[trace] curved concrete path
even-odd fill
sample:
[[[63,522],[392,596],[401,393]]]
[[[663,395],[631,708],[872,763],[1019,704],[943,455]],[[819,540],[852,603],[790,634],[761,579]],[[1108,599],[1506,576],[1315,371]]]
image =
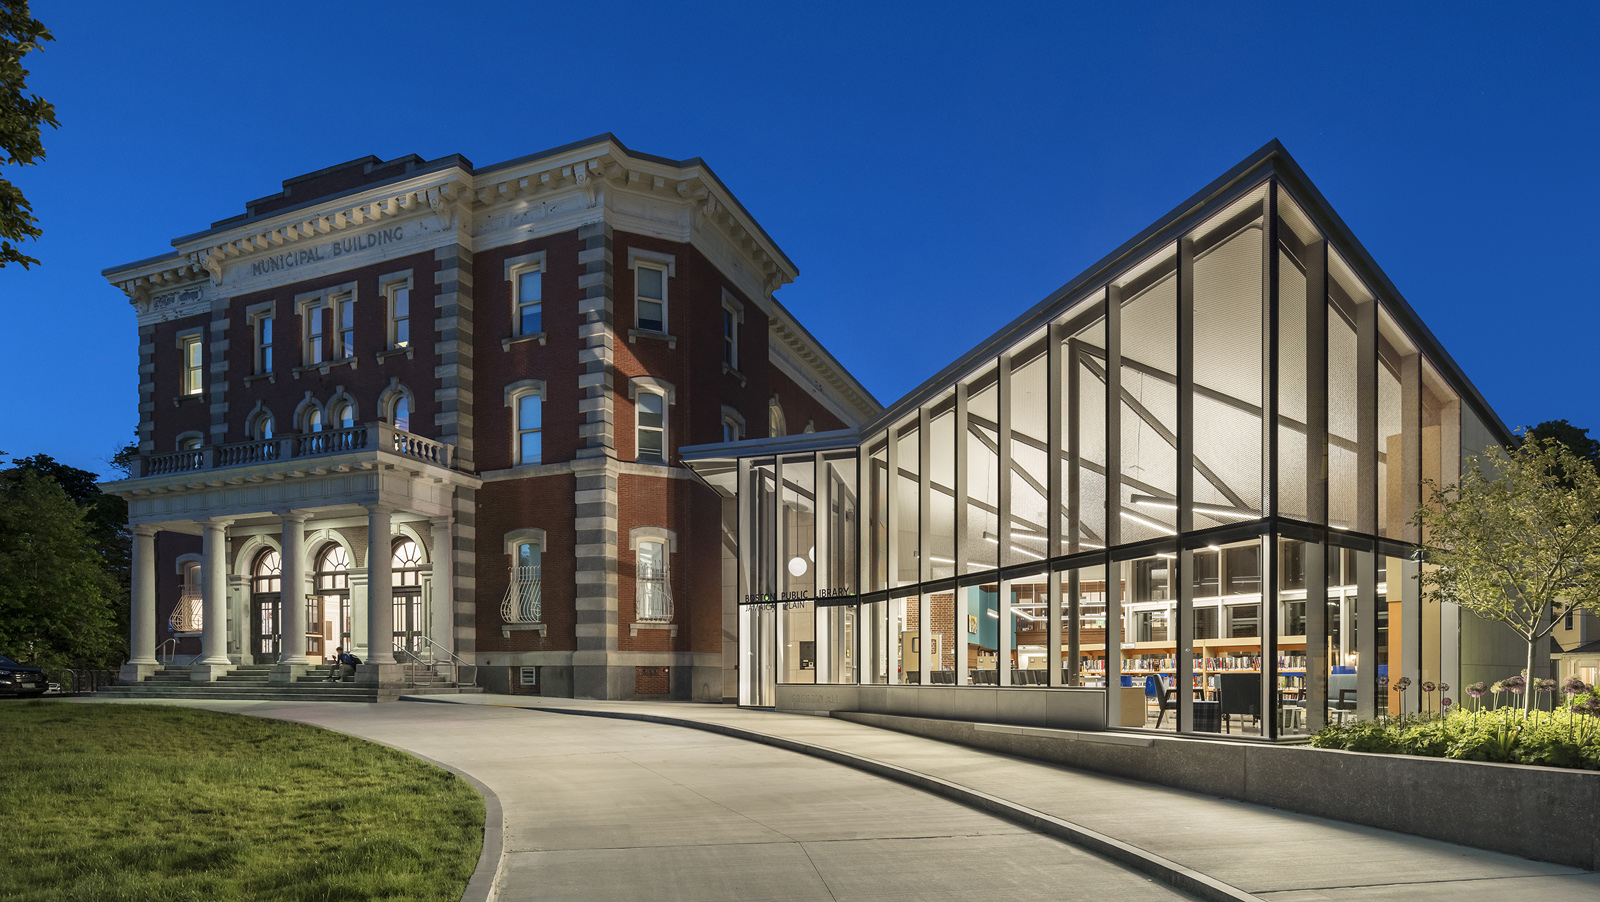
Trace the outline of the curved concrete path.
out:
[[[1600,874],[1032,762],[827,718],[678,703],[608,702],[478,695],[439,697],[391,705],[203,703],[204,707],[314,723],[412,751],[470,774],[498,795],[504,809],[505,856],[501,868],[501,899],[807,899],[900,900],[1184,898],[1146,875],[1155,873],[1202,898],[1264,899],[1279,902],[1484,898],[1554,902],[1600,899]],[[1040,835],[1039,831],[1076,839],[1126,861],[1135,856],[1142,873]],[[664,719],[698,729],[647,722]]]
[[[1593,902],[1600,897],[1600,874],[1416,837],[1033,762],[829,718],[708,705],[650,702],[602,702],[498,696],[463,696],[457,704],[494,704],[629,717],[667,717],[711,728],[747,731],[828,754],[850,757],[980,794],[982,804],[1007,803],[1018,820],[1032,821],[1041,816],[1208,877],[1227,891],[1277,902],[1351,902],[1384,899],[1426,902],[1473,898],[1535,902]],[[1200,895],[1215,898],[1220,894],[1199,886]]]
[[[1097,899],[1137,902],[1186,899],[1184,894],[1114,862],[966,806],[814,757],[711,733],[637,721],[580,717],[493,705],[292,703],[187,701],[173,703],[315,724],[404,749],[472,776],[495,794],[503,813],[503,859],[499,866],[498,900],[728,900],[859,900],[865,902]]]

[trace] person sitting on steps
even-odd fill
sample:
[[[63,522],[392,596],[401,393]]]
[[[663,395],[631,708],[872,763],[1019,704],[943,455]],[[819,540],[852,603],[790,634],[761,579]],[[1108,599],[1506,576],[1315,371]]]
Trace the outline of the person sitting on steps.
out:
[[[337,647],[335,662],[330,666],[329,674],[325,681],[341,681],[353,676],[355,672],[355,667],[361,663],[360,659],[352,654],[346,653],[342,647]]]

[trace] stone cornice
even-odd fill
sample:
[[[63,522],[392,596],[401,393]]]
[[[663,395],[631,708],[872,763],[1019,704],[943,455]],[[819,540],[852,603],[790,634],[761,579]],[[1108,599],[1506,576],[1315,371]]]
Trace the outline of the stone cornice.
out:
[[[844,408],[866,419],[880,412],[875,400],[773,299],[773,293],[799,275],[796,268],[713,173],[700,160],[672,161],[631,152],[609,135],[543,155],[469,172],[458,165],[372,186],[175,240],[175,253],[105,270],[106,279],[123,291],[144,321],[195,313],[226,293],[223,280],[234,267],[403,223],[413,233],[422,222],[426,233],[454,234],[478,250],[518,237],[573,227],[578,220],[612,218],[653,232],[671,232],[671,239],[694,245],[770,318],[775,355],[781,347],[790,364],[812,374],[814,387],[831,393]],[[624,206],[671,216],[673,223],[649,223],[608,207],[607,197]],[[426,236],[409,235],[410,243],[433,241]],[[229,277],[228,288],[237,292],[239,278]]]
[[[616,142],[604,141],[571,150],[569,154],[496,169],[480,175],[473,199],[481,207],[491,209],[518,202],[539,202],[556,195],[581,192],[588,207],[604,206],[607,192],[626,192],[669,199],[690,206],[696,224],[715,231],[743,256],[754,272],[760,273],[763,290],[769,295],[795,278],[799,273],[719,180],[701,165],[682,167],[632,154]]]
[[[814,374],[823,386],[844,402],[855,415],[843,417],[850,426],[857,426],[881,413],[881,407],[867,395],[856,380],[847,372],[802,329],[787,318],[773,317],[768,321],[772,349],[775,356],[780,353],[791,360],[797,367]]]

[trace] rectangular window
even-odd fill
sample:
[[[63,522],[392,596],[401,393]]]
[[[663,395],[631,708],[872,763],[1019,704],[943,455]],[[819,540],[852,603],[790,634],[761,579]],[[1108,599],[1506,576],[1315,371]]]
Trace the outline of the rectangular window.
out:
[[[202,391],[202,341],[199,335],[184,337],[182,344],[183,364],[182,391],[183,395],[199,395]]]
[[[661,395],[650,392],[641,392],[637,397],[637,447],[636,460],[664,462],[664,420],[665,398]]]
[[[348,294],[336,299],[338,323],[339,342],[336,351],[340,359],[349,358],[355,356],[353,297]]]
[[[537,335],[543,332],[542,317],[542,271],[536,269],[518,274],[515,281],[514,321],[517,335]]]
[[[666,333],[666,273],[664,269],[641,264],[636,267],[637,317],[638,329],[645,331]]]
[[[307,308],[303,317],[304,327],[304,363],[310,365],[324,363],[327,359],[327,346],[328,309],[319,303],[318,305]]]
[[[1228,624],[1228,638],[1251,638],[1259,636],[1259,605],[1251,604],[1247,605],[1226,605]]]
[[[257,318],[256,329],[256,341],[257,345],[256,364],[256,370],[258,374],[270,373],[273,368],[273,318],[270,314]]]
[[[1260,547],[1256,545],[1225,548],[1225,595],[1256,594],[1261,591]]]
[[[1192,565],[1194,593],[1195,597],[1214,597],[1219,595],[1219,551],[1194,552]]]
[[[537,394],[527,394],[520,397],[517,402],[517,464],[540,464],[542,457],[542,397]]]
[[[723,363],[731,369],[737,370],[738,366],[737,355],[737,341],[738,337],[737,326],[737,315],[734,310],[723,307]]]
[[[388,289],[389,305],[389,349],[402,349],[409,347],[409,301],[410,287],[404,283],[393,283]]]
[[[672,617],[671,599],[668,580],[666,544],[658,541],[644,541],[639,543],[637,553],[637,602],[636,619],[642,621],[670,621]]]

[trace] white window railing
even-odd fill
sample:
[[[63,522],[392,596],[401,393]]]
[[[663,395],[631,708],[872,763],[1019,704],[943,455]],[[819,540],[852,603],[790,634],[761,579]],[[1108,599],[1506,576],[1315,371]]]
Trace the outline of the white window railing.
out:
[[[642,565],[637,570],[636,609],[636,619],[640,622],[670,622],[673,617],[673,601],[670,589],[669,572],[667,568]]]
[[[186,593],[181,595],[169,618],[169,624],[173,632],[184,633],[201,632],[203,624],[203,599],[199,593]]]
[[[542,622],[541,578],[539,565],[524,565],[510,567],[510,580],[502,605],[502,622],[507,624],[534,623]]]

